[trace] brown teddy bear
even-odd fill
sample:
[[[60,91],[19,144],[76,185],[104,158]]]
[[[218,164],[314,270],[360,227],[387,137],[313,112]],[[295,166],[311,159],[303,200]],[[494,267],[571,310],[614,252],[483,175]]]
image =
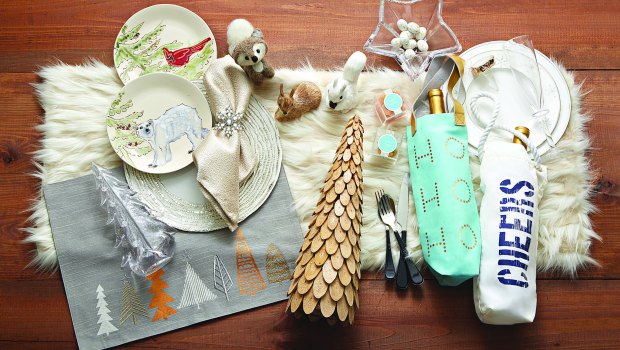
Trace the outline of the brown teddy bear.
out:
[[[264,58],[268,49],[261,30],[253,27],[251,23],[244,19],[235,19],[229,24],[227,32],[227,38],[229,49],[229,53],[237,64],[241,66],[253,83],[260,85],[265,78],[269,79],[274,77],[275,73],[274,69],[268,64]]]

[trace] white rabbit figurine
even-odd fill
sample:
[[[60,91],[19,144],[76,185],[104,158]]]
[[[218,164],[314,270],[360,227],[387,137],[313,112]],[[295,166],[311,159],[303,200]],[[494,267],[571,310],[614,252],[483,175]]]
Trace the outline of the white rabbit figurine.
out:
[[[364,68],[366,63],[366,56],[363,52],[355,51],[348,59],[344,67],[344,70],[342,76],[337,78],[327,86],[327,104],[329,108],[338,111],[347,111],[353,108],[357,101],[357,82],[360,74]]]

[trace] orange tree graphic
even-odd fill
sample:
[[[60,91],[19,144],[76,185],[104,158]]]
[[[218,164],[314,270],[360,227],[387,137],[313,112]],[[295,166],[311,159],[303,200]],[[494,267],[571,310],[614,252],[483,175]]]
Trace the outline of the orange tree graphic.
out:
[[[149,293],[154,295],[149,305],[149,308],[157,308],[157,309],[152,320],[154,322],[162,318],[167,320],[168,316],[172,315],[176,313],[175,309],[166,304],[175,300],[172,297],[163,291],[163,290],[169,286],[166,282],[160,278],[166,273],[163,269],[160,269],[145,278],[152,281],[151,286],[148,292]]]
[[[257,292],[266,288],[266,285],[256,264],[250,249],[241,229],[237,229],[236,242],[236,261],[240,294],[255,296]]]

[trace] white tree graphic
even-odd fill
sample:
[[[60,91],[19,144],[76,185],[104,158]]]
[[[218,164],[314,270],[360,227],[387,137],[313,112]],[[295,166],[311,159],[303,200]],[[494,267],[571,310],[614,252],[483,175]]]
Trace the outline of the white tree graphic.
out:
[[[196,305],[198,309],[200,308],[199,304],[205,301],[216,299],[217,297],[203,282],[188,262],[186,264],[186,274],[182,296],[178,308],[182,308],[194,305]]]
[[[228,290],[229,291],[233,285],[232,280],[225,266],[219,257],[216,254],[214,257],[214,268],[213,266],[214,274],[214,285],[215,289],[225,294],[228,302],[229,300]]]
[[[100,317],[97,323],[101,325],[97,334],[99,336],[105,333],[106,336],[113,332],[118,331],[116,327],[109,322],[113,320],[109,315],[110,311],[107,307],[108,304],[105,300],[106,295],[104,293],[104,289],[99,284],[96,290],[98,302],[96,306],[98,309],[97,315]]]

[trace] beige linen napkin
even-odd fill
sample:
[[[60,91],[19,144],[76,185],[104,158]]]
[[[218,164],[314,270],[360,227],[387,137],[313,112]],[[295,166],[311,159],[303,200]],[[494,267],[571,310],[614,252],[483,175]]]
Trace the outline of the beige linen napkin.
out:
[[[204,76],[204,83],[207,97],[212,113],[215,118],[215,125],[202,142],[193,153],[194,162],[198,169],[197,180],[204,195],[213,205],[217,211],[227,223],[230,230],[234,231],[238,227],[239,215],[239,184],[251,175],[258,162],[257,158],[247,136],[241,126],[241,119],[249,102],[251,91],[251,84],[243,70],[238,67],[230,56],[226,56],[217,60],[209,66]]]

